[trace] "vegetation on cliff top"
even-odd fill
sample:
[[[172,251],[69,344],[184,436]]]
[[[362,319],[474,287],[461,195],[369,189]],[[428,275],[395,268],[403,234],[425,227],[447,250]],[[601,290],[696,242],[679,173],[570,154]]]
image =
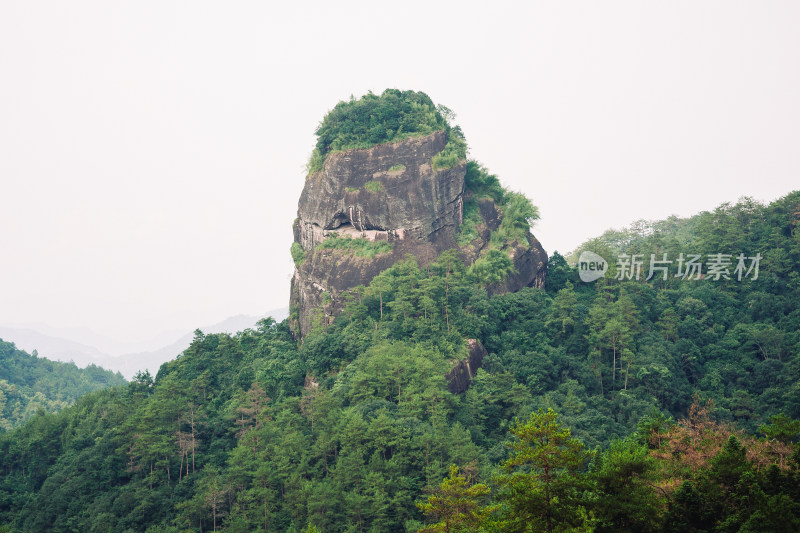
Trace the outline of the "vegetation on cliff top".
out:
[[[450,168],[466,159],[467,145],[461,128],[450,124],[456,115],[445,106],[436,106],[427,94],[422,92],[387,89],[380,95],[369,93],[359,99],[339,102],[323,119],[316,131],[317,143],[307,168],[309,174],[321,170],[327,154],[335,151],[370,147],[380,143],[401,140],[409,137],[425,135],[442,130],[447,131],[448,141],[443,150],[431,158],[431,165],[434,170]],[[527,247],[529,228],[539,216],[537,208],[523,195],[503,188],[495,175],[489,173],[487,169],[475,161],[466,161],[465,188],[468,193],[464,209],[464,222],[457,237],[458,245],[465,246],[478,237],[478,226],[483,222],[477,204],[479,198],[491,198],[502,214],[500,227],[492,232],[490,245],[492,249],[506,248],[516,242]],[[484,253],[478,260],[475,270],[487,273],[491,270],[497,271],[492,278],[509,273],[513,270],[508,262],[498,263],[499,257],[493,256],[490,262]],[[379,181],[370,181],[365,186],[366,190],[378,194],[384,189]],[[348,243],[344,247],[340,241],[327,242],[326,247],[355,249],[356,244]],[[304,257],[297,251],[293,251],[294,264],[301,264]],[[401,164],[390,167],[389,172],[405,169]]]
[[[370,92],[358,99],[351,96],[349,101],[341,101],[325,116],[316,131],[317,142],[307,167],[309,175],[322,169],[325,158],[331,152],[353,149],[369,148],[377,144],[401,140],[411,137],[421,136],[442,130],[448,133],[448,143],[443,152],[435,157],[434,166],[438,168],[448,168],[466,157],[466,145],[459,128],[451,128],[448,120],[453,114],[445,106],[436,106],[427,94],[422,92],[386,89],[380,96]]]

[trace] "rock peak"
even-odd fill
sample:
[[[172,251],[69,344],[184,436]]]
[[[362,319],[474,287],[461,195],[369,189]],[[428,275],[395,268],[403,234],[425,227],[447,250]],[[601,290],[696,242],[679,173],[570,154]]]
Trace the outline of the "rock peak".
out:
[[[316,170],[308,176],[299,200],[292,252],[296,267],[291,290],[291,326],[298,336],[304,336],[316,325],[327,325],[342,308],[345,295],[356,286],[368,284],[378,274],[411,254],[423,266],[435,260],[444,250],[457,249],[467,264],[472,264],[488,251],[491,236],[502,224],[504,208],[491,198],[478,198],[465,186],[468,164],[461,151],[451,149],[454,143],[465,148],[461,134],[448,127],[364,148],[325,152]],[[543,286],[547,257],[536,239],[527,230],[500,247],[513,263],[513,271],[500,282],[492,283],[492,292],[514,291],[526,286]],[[459,231],[464,222],[465,202],[471,202],[471,241],[467,243]]]
[[[331,234],[395,242],[409,239],[422,240],[440,244],[445,249],[455,246],[455,230],[460,222],[465,169],[463,163],[446,170],[433,170],[431,159],[443,150],[447,140],[445,131],[438,131],[428,135],[377,145],[368,149],[357,149],[333,153],[326,158],[323,169],[308,177],[299,202],[298,217],[295,226],[295,239],[305,251],[309,251]]]

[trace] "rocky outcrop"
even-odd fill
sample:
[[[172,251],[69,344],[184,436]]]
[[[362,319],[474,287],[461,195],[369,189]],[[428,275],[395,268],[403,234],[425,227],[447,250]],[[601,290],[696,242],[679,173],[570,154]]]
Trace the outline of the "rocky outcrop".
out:
[[[292,282],[291,303],[293,328],[303,337],[317,320],[326,324],[342,308],[342,294],[359,285],[365,285],[379,273],[410,254],[416,257],[421,265],[434,261],[442,251],[458,247],[455,237],[463,218],[465,161],[447,169],[433,169],[432,158],[444,149],[448,138],[443,130],[425,136],[377,145],[371,148],[328,153],[322,170],[308,177],[299,201],[297,218],[294,224],[294,239],[305,253],[305,259],[297,264]],[[542,286],[547,258],[538,243],[531,235],[531,241],[508,250],[517,272],[500,287],[492,288],[496,292],[517,290],[527,285]],[[344,250],[319,247],[320,242],[333,235],[366,239],[370,241],[391,243],[391,247],[374,257],[362,257]],[[463,252],[466,261],[472,263],[502,218],[502,214],[490,200],[482,200],[481,210],[485,223],[480,241]]]
[[[454,394],[459,394],[465,392],[477,371],[482,365],[483,360],[488,354],[485,348],[479,340],[475,339],[468,339],[467,342],[469,355],[467,359],[458,361],[449,372],[445,376],[448,382],[447,386],[449,391]]]
[[[427,136],[378,145],[369,149],[347,151],[329,154],[325,162],[323,170],[312,175],[307,180],[298,206],[298,218],[295,225],[295,239],[307,251],[322,241],[330,231],[365,237],[372,240],[407,241],[416,244],[422,242],[431,243],[440,251],[455,245],[455,232],[461,220],[465,167],[463,163],[449,169],[434,171],[430,160],[445,147],[446,132],[440,131]]]
[[[487,287],[490,294],[499,294],[509,292],[515,292],[525,287],[536,287],[543,288],[547,263],[547,256],[538,240],[529,232],[524,243],[516,241],[504,244],[503,248],[512,260],[514,272],[507,277],[504,282]],[[488,245],[492,232],[498,229],[502,220],[502,213],[491,199],[481,199],[477,201],[482,221],[479,227],[479,237],[469,244],[460,249],[467,263],[472,263],[477,259]]]
[[[513,263],[515,271],[508,276],[503,283],[488,287],[489,294],[498,294],[517,291],[525,287],[533,287],[544,288],[545,277],[547,262],[547,256],[538,240],[529,233],[525,244],[514,242],[508,251]]]

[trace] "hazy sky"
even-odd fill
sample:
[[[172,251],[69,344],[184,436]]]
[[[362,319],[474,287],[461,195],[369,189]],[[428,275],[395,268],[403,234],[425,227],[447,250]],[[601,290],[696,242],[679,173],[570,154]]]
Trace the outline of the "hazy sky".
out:
[[[470,144],[470,154],[498,174],[504,184],[528,195],[542,212],[534,232],[548,251],[568,252],[589,237],[638,219],[691,214],[746,195],[769,201],[800,187],[800,5],[797,1],[547,2],[506,3],[430,2],[338,2],[70,1],[2,0],[0,10],[0,323],[42,322],[61,327],[83,326],[126,340],[148,338],[165,329],[187,330],[240,313],[256,314],[289,304],[291,228],[316,125],[336,101],[389,87],[420,90],[454,110]]]

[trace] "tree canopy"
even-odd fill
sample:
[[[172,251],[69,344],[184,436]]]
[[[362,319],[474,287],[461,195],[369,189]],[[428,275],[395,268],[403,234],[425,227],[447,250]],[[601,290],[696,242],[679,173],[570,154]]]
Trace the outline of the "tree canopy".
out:
[[[64,363],[52,361],[38,356],[35,351],[32,355],[16,348],[14,344],[0,339],[0,431],[8,430],[19,425],[41,412],[54,413],[72,404],[82,395],[106,387],[125,384],[125,379],[119,374],[91,365],[84,369],[80,369],[73,363]]]
[[[488,272],[468,268],[452,250],[422,268],[410,257],[348,294],[346,306],[332,324],[312,330],[299,344],[284,321],[263,320],[257,328],[233,335],[197,333],[190,347],[153,376],[144,373],[128,384],[86,394],[58,414],[38,413],[16,430],[0,434],[0,522],[12,531],[319,531],[336,533],[362,531],[796,531],[800,525],[800,429],[800,285],[797,274],[800,263],[800,192],[768,204],[731,205],[687,219],[651,224],[654,229],[606,243],[623,254],[678,253],[685,245],[706,254],[728,249],[764,257],[758,279],[618,279],[610,274],[592,283],[581,282],[575,267],[553,253],[546,287],[490,296],[485,287]],[[445,376],[455,363],[467,359],[467,339],[478,339],[488,351],[463,394],[449,392]]]
[[[422,136],[438,131],[447,131],[448,143],[443,152],[437,155],[433,165],[445,169],[466,156],[466,145],[459,127],[452,128],[448,121],[455,116],[447,107],[435,105],[427,94],[411,90],[386,89],[379,95],[370,92],[358,99],[352,96],[348,101],[341,101],[327,113],[315,131],[317,142],[308,165],[309,174],[321,170],[325,157],[332,152],[351,149],[366,148],[382,143],[402,140],[411,137]]]

